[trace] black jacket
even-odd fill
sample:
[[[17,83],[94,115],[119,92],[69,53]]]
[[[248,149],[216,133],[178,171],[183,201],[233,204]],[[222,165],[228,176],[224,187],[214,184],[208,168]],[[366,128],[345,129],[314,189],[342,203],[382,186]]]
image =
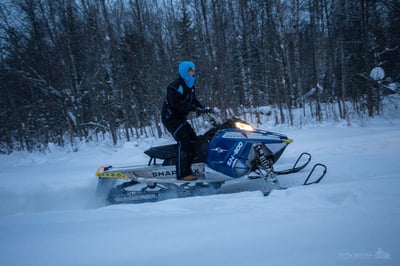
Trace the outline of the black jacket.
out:
[[[202,104],[198,101],[195,95],[195,87],[189,89],[183,79],[180,77],[168,85],[167,90],[167,94],[163,104],[162,115],[163,120],[168,120],[172,118],[179,119],[185,119],[190,111],[194,111],[197,107],[204,108]]]

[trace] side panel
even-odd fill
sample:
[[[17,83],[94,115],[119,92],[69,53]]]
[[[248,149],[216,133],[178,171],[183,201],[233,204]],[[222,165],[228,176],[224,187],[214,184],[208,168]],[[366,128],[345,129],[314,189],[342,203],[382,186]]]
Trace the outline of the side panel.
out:
[[[248,142],[245,135],[237,130],[229,129],[219,132],[211,141],[207,153],[206,162],[209,167],[228,176],[236,178],[244,175],[250,172],[250,167],[248,159],[251,151],[252,151],[252,144]]]
[[[144,178],[155,179],[153,178],[162,179],[176,179],[176,167],[173,165],[169,166],[155,165],[148,166],[122,167],[109,167],[104,171],[104,167],[100,167],[98,171],[96,172],[96,176],[100,178],[113,179],[130,179],[134,180],[138,178]],[[200,176],[204,175],[205,169],[205,163],[195,163],[191,166],[195,175],[199,175]]]
[[[288,143],[283,141],[282,139],[287,139],[287,137],[283,135],[267,131],[259,130],[248,132],[233,128],[222,130],[216,134],[210,142],[207,151],[206,162],[209,167],[226,175],[236,178],[248,174],[251,170],[253,161],[256,157],[253,147],[256,145],[263,144],[266,155],[271,156],[274,163],[278,160],[283,151],[286,147]]]

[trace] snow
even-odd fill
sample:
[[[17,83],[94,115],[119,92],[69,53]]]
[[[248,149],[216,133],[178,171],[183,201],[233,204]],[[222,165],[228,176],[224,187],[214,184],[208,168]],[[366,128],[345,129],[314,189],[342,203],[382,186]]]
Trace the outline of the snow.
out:
[[[97,181],[94,174],[98,166],[112,164],[132,165],[148,163],[143,151],[157,142],[154,138],[126,143],[115,149],[106,143],[82,145],[78,152],[69,152],[52,147],[47,154],[17,152],[10,155],[0,155],[0,265],[224,265],[400,265],[400,249],[399,244],[400,230],[400,166],[399,161],[400,139],[400,114],[392,118],[379,118],[358,124],[354,122],[349,126],[338,123],[328,123],[300,128],[278,128],[273,130],[284,133],[295,140],[288,148],[279,162],[280,166],[289,165],[303,150],[313,155],[313,162],[322,162],[328,166],[328,172],[324,180],[318,185],[295,187],[280,191],[273,191],[267,198],[257,191],[169,200],[152,203],[105,206],[95,200],[93,196]],[[299,178],[306,175],[304,171],[293,178]]]
[[[379,67],[375,67],[371,70],[370,75],[370,77],[376,81],[382,80],[385,76],[385,72],[384,72],[383,68]]]

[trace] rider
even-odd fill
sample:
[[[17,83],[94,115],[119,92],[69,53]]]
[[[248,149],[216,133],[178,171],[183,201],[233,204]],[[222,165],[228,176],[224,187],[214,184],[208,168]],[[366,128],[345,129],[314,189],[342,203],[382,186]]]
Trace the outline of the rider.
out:
[[[191,168],[192,158],[195,148],[193,143],[197,138],[197,136],[190,124],[187,122],[186,118],[189,112],[198,109],[205,111],[207,111],[211,109],[203,106],[196,98],[194,85],[196,80],[195,73],[195,64],[190,61],[182,61],[179,65],[178,69],[179,73],[179,77],[167,86],[167,94],[163,104],[161,116],[164,125],[178,143],[178,154],[176,166],[176,171],[177,179],[188,181],[195,180],[196,178],[193,174]]]

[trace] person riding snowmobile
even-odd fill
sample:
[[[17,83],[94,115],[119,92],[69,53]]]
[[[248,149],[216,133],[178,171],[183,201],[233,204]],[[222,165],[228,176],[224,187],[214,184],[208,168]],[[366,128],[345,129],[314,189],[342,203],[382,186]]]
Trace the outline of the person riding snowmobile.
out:
[[[162,122],[167,129],[178,143],[176,170],[177,179],[188,181],[194,180],[197,178],[193,174],[191,169],[192,157],[195,150],[193,143],[197,138],[197,136],[191,125],[187,121],[187,117],[188,113],[197,109],[205,112],[211,109],[203,106],[197,99],[195,95],[195,87],[194,85],[196,80],[195,73],[195,64],[190,61],[182,61],[178,66],[179,77],[168,85],[167,90],[167,94],[164,101],[161,114]]]

